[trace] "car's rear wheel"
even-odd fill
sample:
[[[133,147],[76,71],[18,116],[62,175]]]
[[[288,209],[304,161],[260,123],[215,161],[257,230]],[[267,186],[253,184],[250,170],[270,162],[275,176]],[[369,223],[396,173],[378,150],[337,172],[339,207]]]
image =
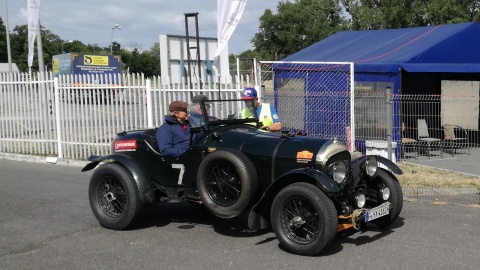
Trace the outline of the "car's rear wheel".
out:
[[[271,219],[272,227],[282,247],[291,253],[310,256],[316,255],[320,253],[334,241],[338,225],[336,210],[333,203],[323,192],[313,185],[306,183],[296,183],[283,188],[276,196],[273,202],[271,210]]]
[[[138,189],[135,181],[132,176],[125,168],[118,164],[114,163],[108,163],[100,166],[92,175],[89,186],[89,199],[91,208],[95,216],[101,225],[107,228],[118,230],[124,229],[131,225],[144,207],[143,203],[140,199]]]
[[[403,207],[403,194],[402,189],[399,183],[392,175],[380,168],[378,168],[376,174],[375,180],[381,185],[390,188],[390,196],[388,200],[391,204],[390,213],[387,215],[372,221],[372,223],[376,224],[378,227],[382,229],[388,226],[395,221],[398,217]]]
[[[218,150],[206,156],[199,168],[197,176],[197,186],[200,197],[204,205],[210,212],[219,217],[226,218],[232,218],[237,216],[245,210],[256,195],[258,191],[258,185],[257,174],[253,164],[246,155],[236,150],[230,149],[228,150]]]

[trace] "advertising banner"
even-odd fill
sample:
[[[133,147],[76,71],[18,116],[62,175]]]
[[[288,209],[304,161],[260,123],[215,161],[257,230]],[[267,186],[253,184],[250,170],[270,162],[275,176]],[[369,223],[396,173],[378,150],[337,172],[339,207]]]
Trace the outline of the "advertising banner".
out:
[[[78,75],[99,74],[116,74],[121,73],[121,56],[113,55],[92,55],[77,53],[66,53],[68,54],[54,55],[52,58],[53,73],[54,77],[56,77],[61,74],[74,74]]]
[[[233,33],[239,22],[243,13],[247,0],[217,0],[217,28],[218,46],[214,58],[214,65],[217,70],[220,70],[218,57],[221,53]]]
[[[28,66],[31,67],[33,63],[34,51],[34,44],[37,32],[37,28],[40,27],[39,19],[40,1],[41,0],[27,0],[27,9],[28,31]]]

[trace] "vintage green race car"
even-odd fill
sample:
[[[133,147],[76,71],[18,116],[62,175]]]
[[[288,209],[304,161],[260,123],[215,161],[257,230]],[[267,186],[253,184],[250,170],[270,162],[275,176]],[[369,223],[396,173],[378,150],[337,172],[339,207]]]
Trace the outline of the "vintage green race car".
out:
[[[240,112],[245,103],[241,100],[212,100],[201,104],[204,118],[200,126],[192,128],[198,138],[185,153],[177,157],[164,157],[159,152],[155,136],[155,129],[128,131],[119,133],[108,156],[91,156],[83,171],[94,169],[101,162],[92,175],[89,186],[89,198],[92,211],[102,226],[117,230],[124,229],[132,225],[144,207],[155,205],[160,202],[185,200],[202,205],[216,216],[228,219],[244,214],[248,217],[249,229],[256,230],[271,227],[283,247],[290,252],[303,255],[315,255],[327,249],[334,240],[337,232],[348,229],[359,229],[369,221],[383,228],[395,221],[402,210],[403,198],[401,186],[393,173],[402,174],[401,170],[392,162],[380,156],[364,156],[354,159],[344,145],[336,139],[320,139],[294,135],[288,131],[277,133],[264,132],[258,129],[259,118],[239,119]],[[379,163],[383,164],[387,169],[379,167]]]

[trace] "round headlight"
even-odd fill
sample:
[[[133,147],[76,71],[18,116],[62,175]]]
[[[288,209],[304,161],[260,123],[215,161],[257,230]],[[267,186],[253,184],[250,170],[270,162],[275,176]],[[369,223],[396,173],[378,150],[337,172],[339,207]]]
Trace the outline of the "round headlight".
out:
[[[338,161],[334,163],[332,169],[332,176],[335,182],[338,184],[342,183],[346,178],[347,173],[347,169],[345,163],[340,161]]]
[[[387,201],[389,199],[390,195],[390,189],[387,187],[382,187],[380,190],[380,195],[383,200],[383,201]]]
[[[355,196],[355,201],[358,208],[361,208],[365,206],[366,200],[366,196],[364,194],[360,193]]]
[[[365,168],[367,175],[372,176],[374,175],[377,169],[377,161],[375,157],[373,156],[368,156],[365,163]]]

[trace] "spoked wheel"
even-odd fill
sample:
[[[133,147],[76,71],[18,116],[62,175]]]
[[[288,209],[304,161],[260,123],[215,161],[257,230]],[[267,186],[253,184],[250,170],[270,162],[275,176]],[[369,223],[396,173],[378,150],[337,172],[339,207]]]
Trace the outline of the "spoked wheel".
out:
[[[121,183],[118,179],[112,176],[105,176],[101,181],[98,188],[97,193],[97,198],[100,208],[104,213],[106,215],[113,218],[116,218],[122,215],[125,209],[127,201],[126,198],[126,193],[125,189]]]
[[[295,183],[284,188],[278,193],[273,202],[271,210],[271,219],[272,227],[281,245],[288,251],[296,254],[312,256],[318,254],[331,244],[335,238],[338,222],[335,208],[332,202],[323,192],[313,185],[306,183]]]
[[[138,189],[135,181],[132,176],[125,168],[118,164],[112,163],[108,163],[100,166],[92,175],[89,186],[89,197],[90,205],[95,216],[101,225],[107,228],[120,230],[126,228],[132,224],[144,206],[143,202],[140,199]]]
[[[320,234],[320,218],[314,206],[309,202],[302,198],[299,197],[290,199],[285,205],[282,214],[282,228],[288,237],[294,241],[299,243],[308,244],[318,238]]]
[[[215,162],[207,173],[206,184],[208,194],[211,200],[216,204],[223,207],[228,207],[233,205],[240,198],[241,192],[241,182],[239,174],[232,165],[228,162],[222,160]]]
[[[224,218],[231,218],[237,216],[245,210],[257,193],[258,187],[257,175],[253,163],[242,153],[232,149],[227,150],[218,150],[208,155],[201,164],[197,176],[197,186],[200,197],[203,203],[208,210],[215,215]]]

